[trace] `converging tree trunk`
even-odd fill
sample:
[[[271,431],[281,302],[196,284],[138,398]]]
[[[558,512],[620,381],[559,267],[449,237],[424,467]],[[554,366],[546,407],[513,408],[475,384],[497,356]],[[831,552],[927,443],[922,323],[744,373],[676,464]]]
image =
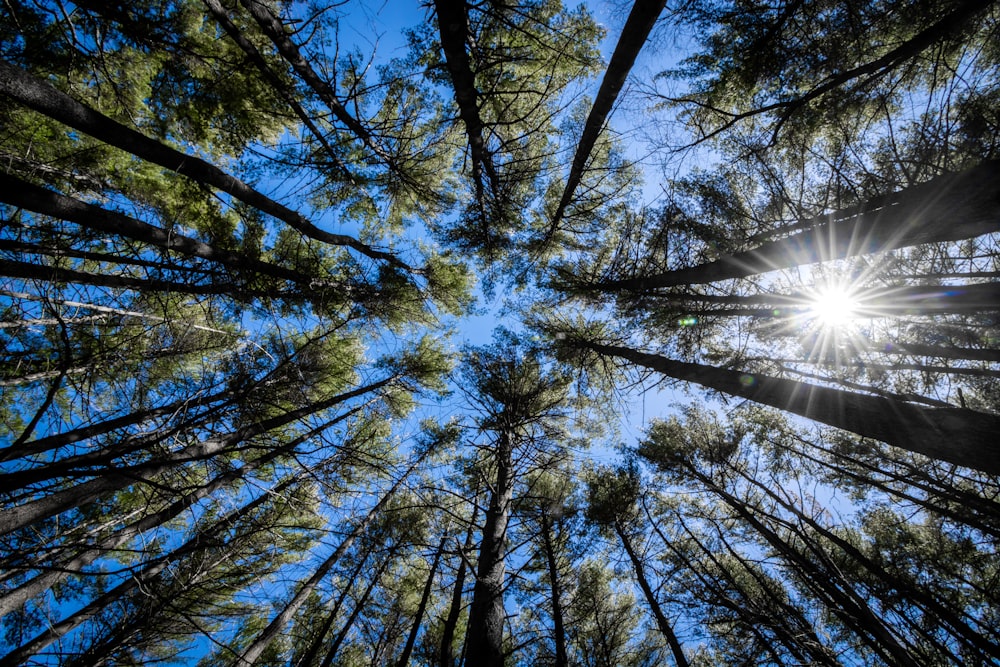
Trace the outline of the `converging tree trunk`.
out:
[[[994,475],[1000,474],[1000,448],[995,447],[996,433],[1000,432],[1000,417],[963,408],[928,408],[876,396],[863,395],[795,381],[675,360],[627,348],[580,340],[569,343],[608,357],[616,357],[659,372],[669,377],[751,400],[934,458],[951,462]]]

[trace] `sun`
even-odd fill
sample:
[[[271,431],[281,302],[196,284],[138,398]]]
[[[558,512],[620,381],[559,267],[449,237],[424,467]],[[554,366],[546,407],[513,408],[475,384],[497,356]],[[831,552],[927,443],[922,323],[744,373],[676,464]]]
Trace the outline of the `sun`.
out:
[[[819,325],[829,328],[837,328],[845,326],[859,315],[859,302],[849,289],[837,286],[827,286],[816,291],[809,304],[809,315],[816,320]]]

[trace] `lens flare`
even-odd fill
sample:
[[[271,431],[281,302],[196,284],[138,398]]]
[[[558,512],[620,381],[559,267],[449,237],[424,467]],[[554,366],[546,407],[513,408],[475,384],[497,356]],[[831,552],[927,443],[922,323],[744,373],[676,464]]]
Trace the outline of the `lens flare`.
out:
[[[857,299],[846,289],[835,287],[828,287],[817,291],[810,304],[809,309],[810,314],[823,326],[832,328],[844,326],[857,317],[859,306]]]

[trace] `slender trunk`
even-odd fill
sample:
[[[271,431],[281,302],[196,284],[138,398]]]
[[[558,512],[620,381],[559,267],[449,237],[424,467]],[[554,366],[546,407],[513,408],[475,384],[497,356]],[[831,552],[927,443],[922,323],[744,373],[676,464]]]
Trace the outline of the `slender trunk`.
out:
[[[960,313],[973,314],[1000,309],[1000,283],[989,282],[958,285],[908,285],[870,288],[861,290],[855,295],[857,316],[874,318],[927,313]],[[646,303],[657,308],[673,308],[684,311],[689,303],[712,305],[741,306],[741,308],[705,309],[704,315],[739,316],[751,316],[765,318],[784,318],[808,314],[815,296],[802,292],[789,294],[765,293],[746,295],[722,294],[707,294],[692,292],[676,292],[650,295]]]
[[[201,0],[226,33],[244,52],[275,92],[283,99],[323,148],[330,163],[354,183],[355,180],[327,140],[325,136],[285,84],[273,71],[256,47],[231,20],[226,10],[218,0]]]
[[[990,160],[963,172],[945,174],[920,185],[912,186],[892,195],[875,199],[861,206],[814,219],[808,229],[778,240],[765,243],[752,250],[734,254],[697,266],[649,276],[604,281],[581,287],[586,290],[624,290],[640,292],[662,287],[709,283],[729,279],[746,277],[778,269],[935,242],[958,241],[997,231],[1000,217],[1000,160]]]
[[[7,260],[0,260],[0,275],[12,278],[35,280],[46,282],[59,282],[117,289],[135,290],[140,293],[159,292],[171,292],[180,294],[225,296],[245,300],[268,298],[302,299],[303,295],[295,293],[276,290],[249,290],[236,283],[219,283],[197,284],[159,279],[134,278],[127,276],[93,273],[54,266]]]
[[[503,667],[504,659],[502,640],[505,616],[504,597],[505,555],[507,535],[514,481],[511,438],[509,433],[501,430],[498,437],[495,459],[497,470],[496,481],[491,493],[483,530],[467,633],[466,664],[487,667]]]
[[[803,447],[793,450],[795,454],[809,461],[820,464],[839,475],[876,488],[903,501],[920,506],[930,512],[963,524],[1000,540],[1000,525],[991,523],[987,518],[1000,522],[1000,503],[963,489],[958,488],[928,475],[926,470],[907,463],[896,461],[893,467],[888,469],[874,465],[845,451],[837,451],[797,437],[798,441],[805,446],[824,453],[827,457],[820,457],[809,453]],[[902,465],[901,473],[892,469]],[[916,489],[921,493],[910,493],[909,489]]]
[[[877,396],[869,396],[778,378],[674,360],[626,348],[580,340],[569,343],[606,356],[617,357],[662,373],[666,376],[751,400],[927,456],[957,464],[994,475],[1000,474],[1000,448],[995,447],[996,433],[1000,432],[1000,417],[962,408],[931,408],[917,406]]]
[[[354,584],[361,575],[367,562],[365,558],[361,558],[350,575],[333,605],[328,612],[322,625],[317,632],[315,637],[306,650],[299,657],[293,657],[292,663],[297,667],[309,667],[315,662],[321,648],[326,641],[326,637],[340,613],[342,607]]]
[[[4,61],[0,61],[0,90],[16,101],[45,115],[140,158],[218,189],[280,220],[309,237],[329,244],[348,247],[372,259],[385,261],[407,271],[409,267],[393,254],[379,251],[349,236],[329,233],[317,227],[300,214],[269,198],[240,180],[205,161],[174,149],[121,124],[72,98],[27,72]]]
[[[470,521],[464,545],[460,547],[458,568],[454,581],[451,600],[448,614],[443,625],[439,659],[440,667],[454,667],[455,663],[453,648],[454,635],[456,631],[462,608],[462,604],[466,574],[466,564],[465,555],[471,552],[473,543],[474,529],[478,511],[478,490],[473,496],[473,512]]]
[[[178,265],[160,261],[155,261],[105,253],[46,246],[40,244],[0,239],[0,249],[24,254],[39,255],[54,258],[70,258],[86,260],[97,263],[114,264],[141,267],[162,271],[179,269]],[[186,266],[182,269],[200,278],[205,277],[220,278],[221,274],[215,270],[206,268],[202,269]],[[40,188],[45,192],[55,194],[51,190]],[[5,322],[2,326],[5,328],[11,326]],[[46,321],[40,320],[35,323],[43,323]],[[10,199],[20,199],[15,197]]]
[[[854,545],[822,525],[782,494],[743,471],[737,470],[737,474],[795,516],[798,524],[808,526],[833,544],[867,571],[877,580],[883,581],[889,590],[895,589],[903,599],[909,598],[911,602],[922,607],[941,624],[949,630],[955,638],[966,645],[966,651],[980,652],[985,664],[991,660],[985,656],[991,656],[993,660],[1000,659],[1000,646],[989,640],[980,631],[969,626],[962,617],[968,615],[948,607],[927,591],[902,578],[889,575],[884,568],[874,562]]]
[[[548,573],[552,606],[553,629],[555,648],[555,667],[568,667],[568,657],[566,647],[566,638],[561,597],[562,595],[557,561],[551,533],[552,528],[545,510],[541,509],[540,524]]]
[[[378,584],[382,576],[392,561],[399,546],[398,544],[393,544],[385,558],[377,569],[372,575],[362,595],[355,603],[351,613],[333,640],[322,662],[320,667],[330,667],[340,648],[361,612],[365,609],[368,599]]]
[[[712,492],[731,508],[744,523],[755,531],[774,549],[778,555],[797,571],[803,583],[814,592],[845,625],[850,628],[884,659],[891,664],[918,667],[918,663],[910,653],[897,639],[893,631],[870,607],[866,598],[857,592],[829,560],[821,549],[814,548],[810,550],[828,566],[823,568],[807,558],[778,534],[754,515],[757,510],[720,487],[690,464],[685,462],[683,468],[705,488]]]
[[[666,4],[666,0],[637,0],[633,6],[605,72],[602,82],[583,127],[563,193],[550,225],[550,234],[555,231],[572,200],[599,135],[634,63],[648,36]]]
[[[414,618],[413,623],[402,652],[397,662],[397,667],[407,667],[411,655],[413,650],[426,608],[429,602],[438,566],[448,538],[447,532],[441,539],[432,561],[431,565]]]
[[[619,522],[615,521],[613,526],[632,564],[636,579],[653,614],[658,628],[670,647],[677,667],[690,667],[679,640],[660,606],[646,577],[643,563],[638,557],[628,535]]]
[[[107,471],[102,477],[59,491],[53,492],[46,496],[0,512],[0,536],[75,507],[83,506],[106,494],[112,493],[136,483],[152,482],[156,475],[185,462],[209,458],[246,439],[289,424],[297,420],[369,392],[376,391],[394,381],[396,377],[390,377],[377,382],[240,429],[228,435],[210,439],[187,446],[168,455],[159,461],[132,467]]]
[[[72,574],[77,573],[98,558],[146,531],[172,520],[199,501],[243,478],[253,470],[293,451],[299,445],[326,429],[342,421],[358,410],[352,410],[304,434],[279,447],[271,449],[263,456],[247,463],[237,470],[230,471],[218,476],[210,482],[185,495],[167,507],[143,518],[102,539],[68,559],[63,559],[48,569],[15,588],[4,592],[0,600],[0,618],[11,612],[30,599],[51,588]],[[34,570],[40,566],[31,566]]]
[[[193,238],[143,222],[118,212],[102,208],[27,182],[10,175],[0,173],[0,200],[13,206],[78,224],[85,228],[129,238],[152,246],[207,260],[237,271],[253,271],[259,274],[311,287],[317,283],[322,286],[323,282],[315,277],[244,255],[221,249]],[[179,266],[181,273],[187,268]]]
[[[721,604],[734,613],[749,628],[755,627],[762,622],[768,626],[800,664],[824,665],[839,667],[841,663],[819,638],[813,625],[798,606],[774,593],[769,581],[762,581],[758,571],[730,543],[720,536],[730,555],[741,563],[742,567],[753,576],[773,607],[761,606],[755,598],[756,592],[752,587],[748,590],[741,577],[733,576],[729,569],[719,559],[716,550],[705,545],[696,531],[691,530],[680,515],[673,517],[689,538],[727,579],[727,583],[739,592],[741,598],[734,600],[727,589],[722,588],[703,573],[703,568],[693,562],[691,558],[664,536],[643,501],[643,506],[652,527],[667,548],[682,560],[688,571],[692,572],[716,598],[704,602]]]
[[[228,389],[208,396],[180,400],[160,407],[142,410],[87,426],[43,437],[26,443],[17,448],[9,447],[0,450],[0,461],[5,461],[41,453],[79,442],[123,428],[145,422],[158,417],[175,414],[189,407],[193,408],[212,404],[218,401],[224,401],[211,411],[202,414],[209,414],[232,404],[237,393],[236,389]]]
[[[475,78],[466,48],[470,38],[466,0],[433,0],[438,20],[440,42],[461,118],[466,128],[474,177],[481,199],[484,171],[490,182],[492,191],[496,194],[498,185],[497,176],[483,136],[484,125],[479,114],[478,93],[475,83]]]
[[[109,591],[101,595],[67,618],[54,624],[33,639],[10,652],[0,659],[0,667],[13,667],[24,663],[28,657],[36,654],[47,646],[98,614],[111,604],[137,589],[148,586],[167,566],[201,549],[217,546],[220,535],[235,521],[248,514],[265,502],[271,500],[275,494],[284,491],[308,475],[308,471],[303,470],[278,484],[270,492],[262,493],[254,500],[227,515],[173,551],[147,563],[137,572]]]
[[[886,342],[881,344],[873,344],[870,349],[887,355],[908,355],[960,360],[1000,362],[1000,350],[994,349],[978,349],[953,346],[941,346],[910,342]]]
[[[392,171],[402,175],[396,163],[375,140],[370,131],[357,119],[352,116],[338,99],[334,90],[312,67],[310,63],[301,53],[298,47],[287,34],[283,22],[270,9],[267,5],[259,0],[240,0],[241,4],[252,16],[262,31],[272,42],[279,53],[292,67],[301,78],[326,105],[337,119],[353,132],[356,137],[370,150],[387,164]],[[390,258],[384,255],[383,259]]]
[[[410,465],[408,469],[392,486],[335,550],[314,572],[301,586],[294,596],[236,660],[231,663],[234,667],[251,667],[269,645],[283,632],[286,625],[314,590],[353,543],[379,515],[385,506],[421,461],[419,457]]]

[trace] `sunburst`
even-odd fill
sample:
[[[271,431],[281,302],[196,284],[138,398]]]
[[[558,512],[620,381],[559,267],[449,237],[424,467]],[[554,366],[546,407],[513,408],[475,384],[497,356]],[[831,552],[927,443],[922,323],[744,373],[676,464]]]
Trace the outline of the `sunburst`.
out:
[[[849,286],[837,285],[827,285],[815,291],[810,300],[808,313],[810,318],[814,319],[817,325],[822,328],[833,330],[846,328],[860,313],[860,302]]]

